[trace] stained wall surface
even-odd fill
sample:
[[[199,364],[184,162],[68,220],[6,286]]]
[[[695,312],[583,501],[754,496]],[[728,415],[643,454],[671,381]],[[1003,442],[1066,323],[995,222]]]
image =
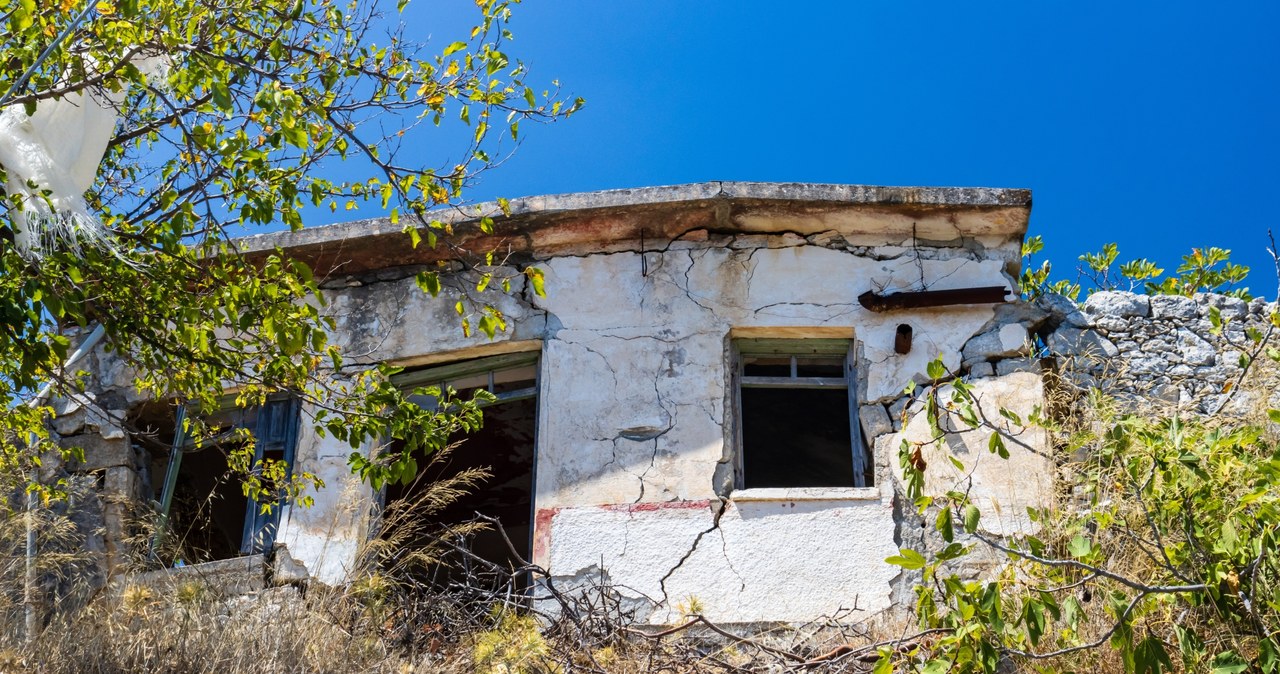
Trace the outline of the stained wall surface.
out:
[[[653,252],[628,251],[551,257],[538,263],[546,275],[546,297],[533,296],[517,277],[514,293],[493,296],[511,323],[496,343],[461,335],[453,305],[465,293],[476,295],[462,275],[438,299],[422,294],[409,277],[349,279],[330,288],[341,339],[373,360],[409,363],[476,356],[511,345],[541,350],[533,561],[550,569],[563,587],[607,580],[651,622],[671,622],[680,604],[696,599],[711,619],[727,621],[793,621],[888,608],[898,569],[883,562],[898,550],[901,502],[894,500],[898,434],[889,414],[901,415],[902,387],[912,380],[924,382],[927,362],[939,356],[951,370],[960,371],[967,342],[998,327],[993,304],[875,313],[857,303],[860,293],[1013,285],[1007,271],[1017,258],[1019,242],[991,237],[922,245],[833,232],[721,235],[695,230]],[[855,342],[863,432],[874,449],[876,485],[862,488],[734,490],[734,413],[729,366],[731,341],[736,338],[844,338]],[[330,524],[333,505],[289,515],[283,537],[293,553],[326,579],[341,571],[334,540],[360,531],[356,523]],[[337,452],[316,442],[301,467],[336,481],[345,473]],[[996,355],[1026,355],[1028,337],[1005,330]],[[912,326],[913,342],[909,354],[894,353],[894,336],[902,323]],[[1004,403],[1028,408],[1040,394],[1035,388]]]
[[[414,280],[419,264],[386,265],[387,251],[365,250],[350,274],[328,269],[324,290],[336,327],[333,337],[356,368],[382,362],[418,368],[515,351],[539,352],[532,561],[548,569],[561,589],[606,582],[645,621],[666,624],[695,599],[707,617],[720,622],[805,621],[825,616],[857,620],[890,607],[912,579],[887,562],[916,526],[896,475],[901,442],[919,442],[919,410],[903,392],[905,384],[928,381],[927,364],[935,358],[1000,404],[1027,414],[1043,397],[1028,328],[1046,313],[1019,303],[954,305],[876,313],[858,302],[861,294],[1000,286],[1013,293],[1029,201],[1006,205],[999,194],[975,191],[981,205],[956,214],[944,206],[909,203],[863,211],[841,206],[755,205],[736,215],[729,201],[696,211],[601,213],[540,228],[522,266],[493,268],[511,281],[511,291],[476,290],[476,277],[462,270],[442,276],[444,291],[436,298],[419,291]],[[853,343],[860,431],[872,449],[875,482],[869,487],[735,489],[736,414],[730,362],[734,339],[845,339]],[[374,520],[379,496],[351,476],[346,459],[353,449],[314,434],[305,411],[295,467],[326,480],[313,508],[287,508],[278,540],[312,578],[338,584],[351,573]],[[1010,463],[977,462],[964,474],[937,475],[930,490],[975,486],[992,512],[1049,504],[1052,467],[1042,452],[1015,453]],[[495,305],[507,319],[507,329],[494,339],[462,334],[454,307],[460,298]],[[109,388],[125,388],[129,377],[103,353],[98,368]],[[545,273],[545,297],[535,295],[521,271],[530,262]],[[958,432],[953,449],[977,454],[987,438]],[[932,191],[887,191],[870,197],[926,201],[938,198]],[[895,353],[895,337],[904,324],[912,330],[909,352]],[[305,246],[343,248],[311,230],[304,230]],[[1026,524],[984,517],[1001,534]],[[1010,496],[1010,474],[1027,477]],[[774,192],[795,199],[793,186],[779,186]],[[841,187],[840,199],[867,196]],[[1048,438],[1028,438],[1035,448]]]

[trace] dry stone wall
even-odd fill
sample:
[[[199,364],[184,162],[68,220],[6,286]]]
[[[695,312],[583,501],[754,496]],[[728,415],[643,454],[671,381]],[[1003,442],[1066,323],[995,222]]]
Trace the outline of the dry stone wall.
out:
[[[1161,295],[1149,296],[1128,292],[1106,291],[1094,293],[1074,311],[1059,298],[1046,300],[1064,309],[1059,326],[1044,335],[1048,353],[1060,359],[1068,381],[1081,388],[1093,386],[1124,400],[1161,403],[1186,412],[1205,414],[1217,412],[1245,413],[1261,402],[1255,389],[1234,391],[1242,374],[1241,358],[1256,348],[1248,333],[1267,336],[1272,328],[1271,317],[1276,305],[1260,298],[1249,301],[1218,294],[1198,294],[1193,297]],[[1253,375],[1266,376],[1263,362]],[[1220,319],[1218,327],[1210,317],[1215,312]]]

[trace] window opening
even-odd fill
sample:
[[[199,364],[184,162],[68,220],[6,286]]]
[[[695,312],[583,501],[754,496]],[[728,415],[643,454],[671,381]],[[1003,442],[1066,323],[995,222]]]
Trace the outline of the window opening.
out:
[[[395,383],[403,388],[433,386],[453,389],[458,397],[469,400],[477,389],[489,390],[498,400],[484,405],[481,429],[452,439],[457,443],[442,461],[422,460],[419,476],[408,485],[387,485],[384,498],[384,538],[396,536],[405,543],[402,521],[428,524],[417,545],[426,545],[442,532],[464,530],[466,523],[475,521],[477,513],[499,520],[501,531],[491,526],[487,530],[467,533],[461,542],[471,554],[507,570],[518,567],[503,537],[509,538],[521,558],[529,561],[532,545],[534,461],[537,408],[538,353],[530,352],[474,360],[397,375]],[[490,475],[445,505],[434,504],[428,494],[432,485],[461,473],[481,469]],[[436,582],[450,582],[452,575],[469,574],[473,583],[478,570],[473,560],[463,555],[451,559]],[[432,410],[439,402],[430,396],[411,396],[416,403]]]
[[[171,424],[157,424],[161,429],[155,439],[168,447],[164,452],[152,451],[152,474],[164,473],[166,479],[154,488],[161,512],[161,521],[152,544],[155,549],[165,538],[176,542],[185,562],[195,562],[230,558],[243,554],[265,553],[273,548],[285,500],[273,503],[270,512],[262,512],[262,504],[244,495],[240,476],[231,471],[228,462],[229,453],[241,447],[244,440],[239,430],[250,430],[254,439],[254,456],[251,464],[256,468],[265,459],[282,460],[291,474],[295,458],[300,414],[300,401],[292,396],[268,400],[263,406],[244,409],[224,409],[209,416],[203,422],[211,429],[216,429],[214,436],[198,446],[183,432],[184,420],[190,410],[180,405]]]
[[[862,439],[858,419],[856,361],[851,340],[761,340],[735,340],[733,358],[738,418],[737,487],[742,488],[842,487],[869,487],[874,481],[872,461]]]

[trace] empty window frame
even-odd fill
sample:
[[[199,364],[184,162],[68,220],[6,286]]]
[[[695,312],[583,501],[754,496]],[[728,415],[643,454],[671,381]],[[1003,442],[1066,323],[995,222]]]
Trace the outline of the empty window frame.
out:
[[[283,461],[291,474],[295,458],[300,418],[300,400],[294,397],[279,397],[268,400],[263,406],[244,409],[227,409],[214,413],[203,421],[220,432],[198,448],[183,431],[187,408],[178,408],[160,500],[163,520],[162,528],[179,535],[188,545],[191,554],[212,559],[228,558],[240,554],[255,554],[269,552],[274,545],[284,500],[273,504],[268,512],[263,512],[262,504],[244,496],[239,477],[229,470],[227,456],[241,441],[235,430],[248,429],[254,436],[254,470],[266,459]]]
[[[501,566],[519,566],[506,546],[507,538],[524,561],[530,559],[532,540],[534,473],[539,351],[532,351],[467,360],[398,374],[393,381],[404,390],[432,385],[455,390],[459,399],[470,399],[477,388],[489,391],[497,400],[483,404],[483,427],[452,439],[458,442],[444,463],[422,462],[419,477],[409,485],[388,484],[384,492],[384,523],[395,527],[394,520],[413,513],[430,483],[466,470],[481,469],[490,475],[447,506],[410,518],[449,528],[474,519],[477,513],[499,519],[502,533],[493,528],[473,534],[466,543],[471,554]],[[415,396],[410,399],[430,410],[439,402],[430,396]],[[455,562],[464,566],[471,562],[465,557]]]
[[[736,488],[832,488],[872,486],[874,465],[862,440],[858,418],[856,360],[851,339],[742,339],[733,341],[732,358],[737,418]]]

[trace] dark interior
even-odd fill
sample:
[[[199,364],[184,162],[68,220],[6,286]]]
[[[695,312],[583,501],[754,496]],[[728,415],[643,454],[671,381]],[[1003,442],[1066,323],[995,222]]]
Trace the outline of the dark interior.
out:
[[[826,389],[776,388],[742,388],[741,403],[744,484],[745,488],[784,487],[854,487],[851,438],[847,390],[843,387]]]
[[[387,485],[385,499],[388,510],[400,503],[427,510],[418,504],[422,493],[433,482],[468,469],[484,469],[491,475],[447,506],[434,512],[422,512],[419,517],[435,525],[435,531],[475,519],[477,513],[496,518],[520,557],[530,560],[533,488],[534,436],[536,421],[536,399],[528,398],[486,406],[483,411],[483,427],[476,432],[457,438],[459,444],[444,461],[427,464],[419,478],[409,485]],[[473,554],[511,569],[518,565],[498,530],[491,528],[471,535],[466,544]]]
[[[240,554],[247,500],[243,494],[239,479],[234,479],[228,468],[225,450],[218,446],[207,446],[203,449],[186,451],[182,461],[170,509],[168,535],[180,543],[180,548],[194,558],[182,560],[188,563],[233,558]],[[159,475],[163,475],[164,466],[162,462]]]
[[[200,448],[189,446],[184,451],[169,512],[165,550],[179,550],[184,564],[232,558],[240,555],[245,522],[247,498],[243,494],[241,482],[228,468],[227,454],[238,440],[229,437],[227,443],[207,442]],[[148,473],[151,477],[151,491],[156,502],[160,502],[174,435],[175,415],[172,406],[154,403],[140,409],[132,421],[139,431],[134,438],[146,448],[151,461]],[[205,422],[213,427],[224,427],[228,432],[236,425],[254,425],[256,410],[236,411],[216,415]],[[268,452],[268,456],[280,457],[280,452]],[[168,564],[179,560],[161,560]]]

